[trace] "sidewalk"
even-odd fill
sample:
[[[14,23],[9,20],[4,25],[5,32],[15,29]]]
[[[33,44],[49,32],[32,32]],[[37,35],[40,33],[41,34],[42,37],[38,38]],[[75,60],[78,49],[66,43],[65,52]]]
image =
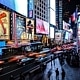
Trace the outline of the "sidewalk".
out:
[[[43,79],[41,80],[56,80],[56,74],[55,71],[57,67],[59,71],[59,80],[63,80],[61,78],[61,73],[62,71],[61,66],[59,62],[59,59],[57,57],[56,59],[52,61],[52,66],[50,61],[49,63],[48,63],[46,68],[44,72]]]
[[[57,67],[59,71],[59,80],[62,80],[62,74],[61,76],[62,68],[65,70],[65,80],[80,80],[80,68],[73,68],[69,66],[66,62],[65,60],[65,64],[62,66],[61,66],[58,58],[56,58],[55,60],[55,64],[54,66],[54,61],[53,59],[52,64],[51,66],[51,62],[47,64],[47,66],[45,70],[44,71],[42,79],[39,80],[56,80],[56,74],[55,71]]]
[[[64,69],[66,73],[66,79],[64,80],[80,80],[80,68],[74,68],[70,67],[66,62],[63,66]]]

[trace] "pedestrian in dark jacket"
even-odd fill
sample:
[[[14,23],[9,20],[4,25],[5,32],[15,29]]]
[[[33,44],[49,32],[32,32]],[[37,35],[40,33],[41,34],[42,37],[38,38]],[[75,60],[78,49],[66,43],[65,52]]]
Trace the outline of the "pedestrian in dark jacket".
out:
[[[14,75],[10,75],[10,79],[8,80],[15,80],[13,76]]]
[[[56,80],[59,80],[59,72],[58,68],[55,70],[56,74]]]
[[[62,69],[62,80],[64,80],[65,76],[65,72],[63,68]]]
[[[20,74],[20,79],[18,80],[25,80],[25,76],[22,74]]]

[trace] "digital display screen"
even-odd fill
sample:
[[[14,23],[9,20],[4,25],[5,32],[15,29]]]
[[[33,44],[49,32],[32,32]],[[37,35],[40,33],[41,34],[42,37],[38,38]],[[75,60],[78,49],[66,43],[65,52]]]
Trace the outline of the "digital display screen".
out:
[[[69,26],[68,28],[69,24],[67,22],[63,21],[63,29],[67,31],[69,30]]]
[[[29,1],[28,4],[29,4],[28,9],[29,10],[28,13],[28,17],[32,18],[33,16],[33,9],[34,5],[33,4],[34,0],[27,0]]]
[[[36,19],[36,33],[45,34],[49,34],[49,23],[44,21],[37,18]]]
[[[23,15],[27,16],[27,0],[20,0],[22,1],[18,0],[0,0],[0,3],[15,11]]]
[[[50,24],[52,24],[56,26],[56,0],[50,0],[50,8],[49,6],[50,12]]]
[[[50,38],[54,38],[54,27],[50,27]]]
[[[4,46],[5,48],[6,42],[4,41],[0,41],[0,55],[2,55],[2,50]]]
[[[2,55],[2,48],[0,48],[0,55]]]
[[[16,33],[17,39],[21,39],[21,36],[22,38],[25,32],[25,28],[26,28],[25,26],[25,22],[24,18],[17,16],[16,19]]]
[[[0,9],[0,40],[9,40],[10,38],[10,12],[1,8]]]
[[[66,31],[65,35],[65,39],[68,40],[69,36],[69,32]]]
[[[6,42],[4,41],[0,41],[0,47],[4,47],[6,44]]]
[[[34,20],[27,18],[26,19],[26,29],[27,35],[27,39],[34,39]]]

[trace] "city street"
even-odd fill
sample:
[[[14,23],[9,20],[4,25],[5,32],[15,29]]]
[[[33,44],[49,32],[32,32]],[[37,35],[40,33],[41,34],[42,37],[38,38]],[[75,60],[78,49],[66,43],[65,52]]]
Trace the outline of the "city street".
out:
[[[64,65],[62,66],[60,65],[59,59],[57,58],[55,59],[55,61],[53,60],[52,63],[51,62],[47,64],[47,66],[46,69],[44,70],[43,75],[42,77],[40,77],[40,79],[37,80],[63,80],[62,77],[61,73],[62,73],[62,67],[64,70],[65,71],[65,79],[64,80],[80,80],[80,68],[73,68],[71,67],[66,63],[66,61],[64,61]],[[56,68],[58,68],[59,71],[59,79],[56,79],[56,73],[55,73]],[[39,77],[39,74],[38,77]],[[55,62],[55,63],[54,63]]]

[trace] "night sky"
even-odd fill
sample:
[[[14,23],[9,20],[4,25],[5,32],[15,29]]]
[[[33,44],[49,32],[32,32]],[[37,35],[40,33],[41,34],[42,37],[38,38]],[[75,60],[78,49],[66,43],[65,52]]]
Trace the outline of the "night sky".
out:
[[[76,5],[80,5],[80,0],[63,0],[63,19],[66,21],[68,21],[68,19],[76,9]]]

